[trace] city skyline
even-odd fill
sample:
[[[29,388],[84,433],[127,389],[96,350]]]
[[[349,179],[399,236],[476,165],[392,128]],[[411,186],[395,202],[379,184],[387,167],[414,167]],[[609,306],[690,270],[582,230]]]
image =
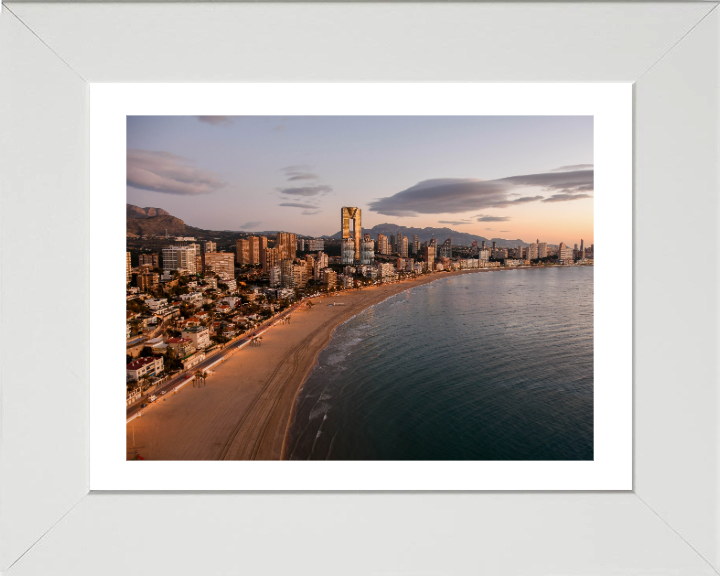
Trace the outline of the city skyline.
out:
[[[287,230],[315,237],[337,233],[337,205],[359,206],[363,213],[363,230],[385,222],[410,227],[438,227],[489,238],[519,239],[529,244],[538,236],[553,244],[593,243],[593,117],[187,117],[128,117],[127,201],[140,207],[159,207],[201,229],[241,231]]]

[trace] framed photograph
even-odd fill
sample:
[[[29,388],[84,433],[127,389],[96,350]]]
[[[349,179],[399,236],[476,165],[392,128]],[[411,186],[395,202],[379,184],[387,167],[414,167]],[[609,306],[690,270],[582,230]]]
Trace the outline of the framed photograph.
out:
[[[123,357],[104,344],[91,358],[91,489],[477,490],[631,489],[631,256],[611,267],[593,266],[595,238],[631,245],[631,85],[382,84],[244,85],[103,85],[91,88],[91,222],[103,223],[91,229],[91,292],[108,295],[91,305],[92,339],[127,351],[115,386],[107,386],[107,367]],[[479,178],[443,177],[449,172],[510,168],[517,163],[513,174]],[[186,103],[213,102],[206,115],[185,115]],[[183,222],[204,212],[207,224],[191,228]],[[278,476],[275,460],[284,460],[292,474]],[[577,234],[576,247],[560,238]],[[522,349],[543,361],[522,359]],[[111,278],[118,282],[110,305]]]
[[[118,573],[308,571],[293,560],[329,525],[327,573],[611,573],[714,574],[720,564],[717,493],[716,274],[713,262],[678,267],[692,247],[716,245],[718,26],[716,4],[425,5],[123,4],[11,4],[0,13],[1,82],[10,88],[2,114],[3,272],[2,318],[4,328],[1,565],[9,573],[41,573],[61,563],[68,573],[91,573],[102,562]],[[346,561],[352,543],[371,531],[374,550],[358,563]],[[528,559],[507,559],[518,537],[527,544]],[[48,254],[39,269],[27,253]],[[278,544],[294,551],[286,557],[272,553]],[[124,536],[139,528],[141,545]],[[171,545],[181,555],[156,555]]]

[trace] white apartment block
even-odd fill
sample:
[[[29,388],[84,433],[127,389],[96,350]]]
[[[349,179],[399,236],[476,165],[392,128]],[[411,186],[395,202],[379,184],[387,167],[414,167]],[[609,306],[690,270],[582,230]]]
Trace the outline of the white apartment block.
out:
[[[187,271],[187,273],[194,274],[197,272],[196,263],[196,251],[194,246],[173,246],[162,249],[163,259],[163,270],[170,270]]]
[[[275,288],[281,285],[281,270],[280,266],[274,266],[269,269],[269,283],[271,288]]]
[[[134,380],[138,380],[146,375],[156,375],[160,373],[164,370],[164,365],[163,356],[158,357],[148,357],[138,358],[134,360],[126,366],[126,371],[128,379]]]
[[[194,326],[190,327],[187,327],[182,330],[182,338],[185,339],[191,340],[197,351],[207,348],[210,344],[210,334],[207,328],[199,326]]]

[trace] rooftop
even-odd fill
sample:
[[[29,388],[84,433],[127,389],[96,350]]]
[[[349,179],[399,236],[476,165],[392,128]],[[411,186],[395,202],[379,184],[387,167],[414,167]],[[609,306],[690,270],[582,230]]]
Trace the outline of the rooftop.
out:
[[[146,365],[154,362],[161,358],[155,357],[144,357],[136,359],[127,365],[127,370],[136,370],[145,366]]]

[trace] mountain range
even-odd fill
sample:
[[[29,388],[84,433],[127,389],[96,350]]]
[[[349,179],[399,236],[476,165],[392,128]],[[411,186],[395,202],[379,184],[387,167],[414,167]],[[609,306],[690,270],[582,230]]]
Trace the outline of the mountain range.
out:
[[[490,245],[494,240],[498,246],[507,247],[528,246],[528,244],[519,239],[487,238],[482,236],[466,233],[456,231],[449,228],[437,228],[433,227],[417,228],[409,227],[388,223],[383,223],[368,229],[363,228],[363,233],[369,233],[375,241],[378,234],[382,234],[388,237],[401,233],[411,239],[414,235],[418,235],[418,242],[423,242],[430,241],[433,237],[436,238],[438,244],[442,244],[448,237],[452,239],[452,245],[471,245],[473,241],[477,241],[479,245],[483,241]],[[326,238],[338,239],[342,238],[342,232],[338,232],[330,236],[323,236]]]
[[[168,236],[195,236],[213,234],[224,234],[241,235],[241,231],[236,232],[228,231],[209,231],[187,225],[184,221],[171,215],[163,209],[150,207],[143,208],[127,203],[127,236],[163,236],[167,230]],[[482,236],[460,232],[447,228],[437,228],[433,227],[417,228],[388,223],[383,223],[370,228],[364,228],[362,233],[368,233],[376,240],[378,234],[383,234],[388,237],[400,233],[411,238],[416,234],[420,242],[430,241],[434,237],[440,245],[450,236],[454,245],[470,245],[473,241],[490,243],[494,241],[500,246],[507,247],[528,246],[528,244],[519,239],[487,238]],[[325,235],[320,238],[341,240],[342,233],[338,232],[330,236]],[[259,235],[274,235],[277,231],[269,231],[261,232],[256,231],[245,233]],[[297,235],[301,237],[308,237],[304,235]]]

